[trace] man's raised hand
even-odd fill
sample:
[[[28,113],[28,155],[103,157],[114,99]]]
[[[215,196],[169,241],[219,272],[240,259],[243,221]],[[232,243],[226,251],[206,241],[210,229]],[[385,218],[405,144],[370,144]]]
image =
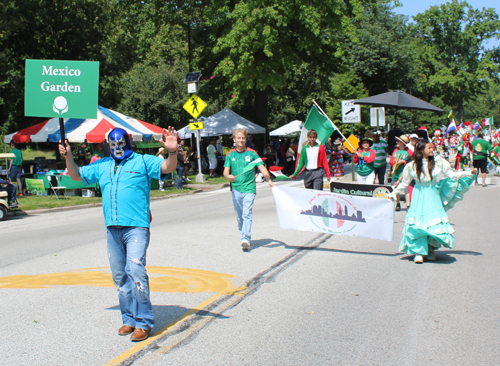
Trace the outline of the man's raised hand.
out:
[[[163,132],[163,142],[164,148],[171,152],[177,151],[178,142],[178,134],[173,127],[169,126],[168,129],[164,129]]]

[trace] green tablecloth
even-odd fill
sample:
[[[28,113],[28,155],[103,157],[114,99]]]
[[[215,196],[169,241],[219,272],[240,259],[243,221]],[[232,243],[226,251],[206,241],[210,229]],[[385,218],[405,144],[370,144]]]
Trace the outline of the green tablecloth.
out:
[[[57,175],[59,182],[60,186],[63,186],[67,189],[89,189],[93,188],[98,189],[99,185],[98,183],[86,185],[83,181],[76,181],[72,180],[70,176],[64,175]],[[50,189],[50,186],[47,177],[51,175],[43,174],[35,174],[34,177],[36,179],[42,179],[44,183],[44,188]]]
[[[87,185],[82,181],[79,182],[72,180],[70,176],[64,175],[63,176],[57,175],[60,185],[66,187],[66,189],[87,189],[94,188],[98,189],[99,185],[98,183]],[[51,189],[47,178],[48,175],[50,176],[51,174],[35,174],[33,179],[43,179],[44,189]],[[151,179],[151,189],[159,189],[159,184],[157,179]]]

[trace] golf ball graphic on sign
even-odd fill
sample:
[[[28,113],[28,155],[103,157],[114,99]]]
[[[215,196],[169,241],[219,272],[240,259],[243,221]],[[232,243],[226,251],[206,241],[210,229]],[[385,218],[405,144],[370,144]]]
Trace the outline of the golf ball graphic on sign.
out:
[[[57,114],[62,114],[68,111],[68,104],[67,99],[61,96],[57,96],[59,97],[56,97],[53,103],[53,108],[54,112],[59,113]]]

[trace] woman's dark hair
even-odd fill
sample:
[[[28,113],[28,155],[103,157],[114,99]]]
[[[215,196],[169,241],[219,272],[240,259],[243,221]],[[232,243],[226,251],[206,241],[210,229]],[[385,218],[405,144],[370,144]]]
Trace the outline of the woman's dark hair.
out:
[[[413,158],[416,169],[417,176],[420,181],[420,176],[422,172],[422,167],[423,163],[422,162],[424,157],[423,152],[425,148],[429,142],[424,140],[419,139],[416,144],[414,153]],[[432,172],[435,166],[434,156],[428,156],[428,172],[432,180]]]

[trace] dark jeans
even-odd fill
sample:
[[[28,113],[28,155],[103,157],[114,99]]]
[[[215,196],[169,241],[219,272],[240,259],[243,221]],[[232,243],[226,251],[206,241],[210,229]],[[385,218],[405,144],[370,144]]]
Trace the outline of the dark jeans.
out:
[[[18,185],[12,184],[8,184],[4,187],[5,186],[0,186],[0,191],[6,191],[8,194],[8,201],[9,203],[14,202],[16,201],[15,194],[16,194],[17,186]]]
[[[386,166],[384,166],[382,167],[376,168],[374,169],[375,175],[377,179],[379,184],[385,184],[385,180]]]

